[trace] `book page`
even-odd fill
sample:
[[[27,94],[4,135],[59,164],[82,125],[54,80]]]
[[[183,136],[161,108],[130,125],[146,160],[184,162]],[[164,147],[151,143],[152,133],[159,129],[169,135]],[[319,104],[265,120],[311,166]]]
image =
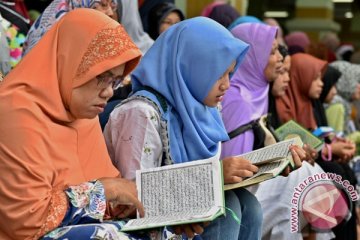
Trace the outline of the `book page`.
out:
[[[145,218],[134,220],[128,223],[129,228],[135,229],[141,225],[158,226],[176,224],[197,219],[204,219],[212,216],[218,212],[224,205],[224,200],[223,185],[221,163],[218,159],[210,159],[208,160],[199,160],[182,164],[178,164],[152,169],[137,171],[137,177],[138,197],[144,206],[145,210]]]
[[[294,139],[290,139],[283,141],[254,151],[240,155],[239,156],[251,161],[254,165],[257,165],[276,160],[278,160],[286,158],[290,155],[291,155],[289,148],[292,144],[296,144],[296,140]]]

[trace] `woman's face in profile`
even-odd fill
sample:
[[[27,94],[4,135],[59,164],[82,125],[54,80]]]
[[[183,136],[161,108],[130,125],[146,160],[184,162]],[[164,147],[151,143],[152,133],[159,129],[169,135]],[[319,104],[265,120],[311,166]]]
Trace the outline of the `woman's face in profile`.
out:
[[[113,2],[112,0],[102,0],[99,2],[94,4],[93,9],[97,10],[112,18],[117,17],[117,13],[116,16],[114,15],[116,12],[116,6]],[[114,19],[116,20],[118,20],[119,19]]]
[[[108,100],[112,97],[114,84],[118,83],[118,79],[121,79],[125,68],[125,64],[122,64],[98,75],[94,78],[82,85],[72,90],[72,94],[71,99],[68,110],[72,114],[74,118],[79,119],[90,119],[95,118],[99,113],[103,112]]]
[[[270,55],[268,61],[268,63],[264,71],[265,76],[268,81],[271,82],[272,82],[277,78],[281,71],[282,65],[283,64],[282,62],[283,58],[278,49],[278,43],[276,39],[274,39],[272,45],[272,47]]]
[[[181,19],[179,15],[176,11],[173,11],[168,14],[160,24],[159,29],[159,35],[165,31],[170,27],[175,24],[181,21]]]
[[[309,97],[312,99],[318,99],[320,96],[324,85],[322,80],[321,79],[321,73],[319,72],[314,80],[312,81],[311,86],[309,90]]]
[[[280,73],[274,82],[271,91],[272,95],[276,97],[280,97],[286,94],[286,90],[288,88],[290,80],[289,74],[291,62],[291,58],[290,55],[287,55],[284,60],[282,69]]]

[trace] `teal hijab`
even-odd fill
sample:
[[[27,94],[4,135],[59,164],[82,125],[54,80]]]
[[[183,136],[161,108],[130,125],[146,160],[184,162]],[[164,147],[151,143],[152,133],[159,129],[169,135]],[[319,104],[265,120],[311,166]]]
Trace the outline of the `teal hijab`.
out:
[[[176,24],[163,33],[145,55],[133,74],[133,92],[141,90],[145,86],[150,87],[158,92],[166,99],[168,107],[166,117],[170,149],[170,155],[174,163],[184,162],[212,157],[218,152],[219,142],[229,139],[218,110],[204,105],[203,101],[219,78],[224,74],[232,62],[236,61],[236,69],[248,50],[248,45],[235,37],[225,28],[218,23],[208,18],[202,17],[196,17]]]

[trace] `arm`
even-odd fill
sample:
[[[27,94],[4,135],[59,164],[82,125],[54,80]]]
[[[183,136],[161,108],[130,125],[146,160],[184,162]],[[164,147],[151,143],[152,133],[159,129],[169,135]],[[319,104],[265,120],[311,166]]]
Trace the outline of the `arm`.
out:
[[[140,100],[134,100],[114,109],[105,128],[104,133],[106,144],[111,158],[114,164],[121,173],[124,178],[134,180],[136,170],[161,166],[162,150],[162,144],[160,136],[160,118],[156,110],[149,104]]]

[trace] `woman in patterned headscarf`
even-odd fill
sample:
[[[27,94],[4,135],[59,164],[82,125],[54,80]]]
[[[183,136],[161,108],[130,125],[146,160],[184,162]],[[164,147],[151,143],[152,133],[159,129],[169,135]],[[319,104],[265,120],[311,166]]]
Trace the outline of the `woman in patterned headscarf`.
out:
[[[352,109],[351,102],[360,99],[360,66],[356,64],[352,64],[348,62],[344,61],[335,61],[329,65],[337,69],[342,74],[337,83],[336,86],[338,93],[335,97],[332,103],[340,103],[344,106],[345,110],[345,116],[343,129],[346,135],[351,132],[347,128],[349,120],[350,122],[350,117]]]
[[[77,8],[89,8],[97,10],[113,18],[114,13],[117,7],[117,0],[90,0],[86,1],[80,0],[54,0],[44,11],[38,19],[34,23],[30,29],[27,35],[24,46],[23,51],[23,55],[27,54],[41,38],[51,27],[55,23],[67,13]]]
[[[37,239],[46,236],[42,239],[85,239],[96,238],[117,239],[125,234],[120,233],[121,221],[102,223],[103,219],[127,216],[134,209],[129,208],[120,215],[113,215],[114,211],[109,211],[109,204],[133,204],[142,211],[141,205],[136,198],[136,188],[133,183],[119,177],[119,173],[113,166],[109,157],[98,121],[97,116],[104,109],[106,102],[113,92],[112,88],[118,78],[130,73],[140,60],[141,53],[118,23],[95,10],[85,9],[78,9],[71,12],[57,22],[29,53],[22,60],[17,67],[8,74],[0,85],[0,190],[0,201],[2,205],[0,212],[0,239]]]

